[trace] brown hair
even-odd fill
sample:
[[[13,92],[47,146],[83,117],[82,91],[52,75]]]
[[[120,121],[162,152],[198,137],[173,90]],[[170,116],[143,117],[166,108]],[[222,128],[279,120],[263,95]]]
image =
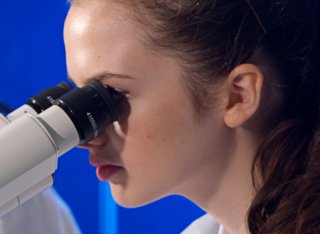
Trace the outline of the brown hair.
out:
[[[269,122],[267,137],[258,149],[252,171],[253,179],[257,192],[248,213],[248,225],[251,233],[320,233],[320,131],[319,127],[320,97],[320,58],[319,22],[320,2],[316,0],[238,0],[230,1],[216,0],[117,0],[131,6],[135,14],[140,14],[142,21],[152,28],[149,38],[152,46],[177,57],[189,75],[189,89],[198,112],[205,109],[208,96],[212,92],[208,86],[227,74],[237,65],[248,62],[255,63],[260,66],[271,67],[274,73],[265,74],[267,79],[274,89],[281,93],[282,103],[280,113],[268,113],[272,119],[272,126]],[[262,181],[259,185],[255,179],[257,170]]]
[[[249,61],[255,63],[271,63],[273,68],[279,75],[276,86],[281,87],[282,105],[280,114],[272,119],[274,123],[264,141],[257,152],[252,172],[257,192],[248,214],[248,225],[251,233],[320,233],[320,134],[319,125],[320,68],[319,14],[320,8],[318,0],[262,0],[258,1],[238,0],[234,1],[212,0],[185,1],[171,0],[130,1],[134,9],[142,8],[151,18],[153,32],[150,36],[153,45],[178,57],[190,75],[190,90],[194,97],[195,105],[203,109],[209,92],[207,84],[215,82],[212,78],[222,77],[231,71],[235,66]],[[255,171],[259,171],[262,178],[262,184],[258,186],[255,180]]]

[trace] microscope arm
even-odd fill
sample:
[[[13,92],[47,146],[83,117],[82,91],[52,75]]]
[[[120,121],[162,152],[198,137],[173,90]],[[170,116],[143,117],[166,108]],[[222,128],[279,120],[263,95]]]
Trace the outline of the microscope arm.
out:
[[[58,157],[80,143],[77,130],[72,122],[64,111],[60,108],[56,106],[52,106],[51,108],[37,116],[26,114],[9,123],[2,115],[0,127],[0,152],[0,217],[26,201],[38,193],[52,185],[53,182],[52,175],[57,168]]]

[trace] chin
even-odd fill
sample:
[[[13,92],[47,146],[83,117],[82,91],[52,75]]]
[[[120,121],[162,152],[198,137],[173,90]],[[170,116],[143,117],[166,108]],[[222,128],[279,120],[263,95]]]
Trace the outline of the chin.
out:
[[[137,208],[151,203],[155,201],[160,199],[161,198],[156,198],[152,196],[149,196],[152,194],[148,194],[144,191],[143,193],[137,193],[121,191],[114,188],[112,188],[114,186],[111,186],[111,187],[112,196],[116,203],[120,206],[126,208]]]

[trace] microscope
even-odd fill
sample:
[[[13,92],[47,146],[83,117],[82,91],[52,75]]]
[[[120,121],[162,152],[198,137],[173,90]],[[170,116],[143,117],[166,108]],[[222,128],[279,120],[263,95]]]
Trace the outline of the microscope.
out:
[[[27,103],[6,116],[0,114],[0,217],[22,204],[34,196],[52,185],[54,172],[56,171],[59,157],[77,145],[87,143],[102,133],[108,125],[117,120],[119,114],[117,102],[122,96],[120,93],[109,87],[102,85],[99,81],[93,80],[83,87],[79,88],[74,88],[66,82],[63,82],[54,87],[49,88],[29,99]]]

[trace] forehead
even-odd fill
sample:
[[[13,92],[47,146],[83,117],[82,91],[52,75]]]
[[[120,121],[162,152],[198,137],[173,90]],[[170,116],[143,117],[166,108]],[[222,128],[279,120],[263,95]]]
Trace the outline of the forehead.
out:
[[[128,17],[128,12],[125,7],[121,6],[110,1],[104,0],[95,0],[91,1],[85,0],[75,0],[71,5],[68,15],[73,17],[77,20],[82,18],[86,18],[88,22],[90,22],[93,24],[90,26],[97,25],[102,25],[106,23],[110,24],[110,21],[119,22],[124,23]]]
[[[88,35],[100,33],[112,33],[114,29],[118,35],[122,34],[130,36],[133,39],[137,39],[143,42],[147,40],[146,33],[146,27],[144,27],[136,20],[133,12],[130,7],[123,4],[115,3],[118,1],[100,0],[75,0],[71,6],[67,18],[65,26],[66,27],[73,32],[78,34],[82,33]]]
[[[115,4],[111,1],[103,0],[96,0],[92,1],[82,0],[72,4],[65,23],[65,41],[68,71],[70,76],[80,78],[81,80],[90,75],[91,76],[103,72],[104,69],[112,69],[111,72],[116,73],[125,67],[134,76],[138,77],[141,74],[136,74],[139,69],[135,68],[141,64],[146,64],[151,58],[153,53],[147,48],[144,37],[145,31],[132,19],[129,11],[123,6],[119,4]]]

